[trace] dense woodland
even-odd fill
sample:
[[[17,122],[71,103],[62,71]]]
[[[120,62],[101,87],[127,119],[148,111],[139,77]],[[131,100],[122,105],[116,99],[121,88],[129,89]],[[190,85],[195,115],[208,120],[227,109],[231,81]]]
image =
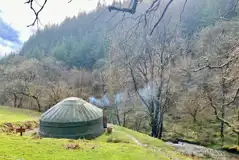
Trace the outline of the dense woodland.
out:
[[[114,110],[108,112],[110,122],[142,132],[161,139],[171,139],[178,138],[196,142],[209,146],[239,145],[239,78],[238,62],[239,46],[239,16],[237,11],[236,0],[191,0],[185,4],[183,0],[179,0],[171,5],[166,14],[151,36],[148,34],[162,11],[160,8],[148,15],[147,22],[142,15],[150,5],[148,1],[138,6],[136,13],[132,15],[121,12],[107,11],[105,6],[99,3],[97,9],[90,13],[80,13],[75,17],[66,19],[59,25],[46,26],[43,30],[38,30],[23,46],[19,53],[14,53],[2,59],[0,65],[0,105],[8,105],[13,107],[37,110],[43,112],[66,97],[74,96],[86,99],[92,95],[101,98],[106,91]],[[163,1],[160,6],[163,7],[167,4]]]

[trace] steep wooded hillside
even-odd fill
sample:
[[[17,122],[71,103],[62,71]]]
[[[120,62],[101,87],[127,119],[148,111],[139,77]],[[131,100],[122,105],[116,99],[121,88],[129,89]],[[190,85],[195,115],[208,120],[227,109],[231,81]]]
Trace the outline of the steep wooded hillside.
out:
[[[88,13],[79,13],[79,15],[72,18],[68,18],[59,25],[47,26],[42,30],[37,31],[23,46],[20,55],[23,55],[29,58],[33,58],[41,59],[46,56],[54,57],[58,60],[62,61],[70,67],[83,67],[89,69],[101,67],[104,63],[104,60],[107,55],[111,40],[118,36],[119,32],[114,30],[118,28],[122,31],[122,25],[126,33],[127,31],[129,36],[136,30],[140,28],[137,24],[138,22],[145,23],[140,15],[145,12],[150,2],[143,2],[138,8],[136,14],[134,15],[125,14],[120,12],[109,12],[104,5],[99,4],[97,9],[95,11]],[[184,37],[191,38],[204,27],[213,24],[221,17],[231,10],[233,7],[234,1],[230,0],[224,1],[213,0],[209,2],[205,0],[188,1],[185,7],[184,12],[182,12],[184,0],[181,0],[174,3],[170,8],[162,23],[166,23],[168,28],[169,26],[173,32],[175,25],[181,20],[179,26],[180,34]],[[226,16],[230,18],[236,15],[236,12],[232,12]],[[163,26],[159,25],[158,29],[163,30]],[[158,11],[153,14],[160,14],[161,11]],[[123,5],[128,5],[126,1]],[[156,18],[152,20],[156,22]]]

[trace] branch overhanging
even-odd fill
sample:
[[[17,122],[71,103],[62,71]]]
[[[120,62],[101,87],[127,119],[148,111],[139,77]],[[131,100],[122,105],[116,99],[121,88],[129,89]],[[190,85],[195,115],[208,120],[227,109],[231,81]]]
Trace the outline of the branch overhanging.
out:
[[[131,13],[129,14],[134,14],[136,11],[137,5],[138,7],[139,0],[131,0],[131,3],[129,4],[133,5],[128,7],[130,8],[125,8],[117,7],[113,5],[109,6],[108,8],[110,12],[113,10],[124,12]]]
[[[39,22],[39,13],[42,11],[46,4],[48,0],[44,0],[44,3],[41,5],[37,2],[34,0],[29,0],[25,2],[25,4],[29,4],[30,5],[30,9],[34,12],[35,18],[32,24],[31,24],[26,27],[34,26],[36,22]],[[36,2],[39,7],[40,5],[40,9],[38,10],[34,9],[33,6],[33,2]]]
[[[234,4],[232,9],[225,14],[222,18],[224,18],[231,14],[231,13],[235,11],[238,5],[239,0],[235,0]]]
[[[36,0],[29,0],[24,3],[30,5],[30,9],[34,12],[35,18],[31,25],[30,23],[27,27],[34,26],[36,22],[41,24],[41,22],[39,20],[39,13],[42,11],[46,4],[48,0],[44,0],[44,2],[41,6]],[[132,0],[129,2],[131,2],[128,8],[125,8],[117,7],[113,5],[108,6],[108,9],[110,12],[114,10],[116,11],[133,14],[136,12],[138,5],[143,0]],[[148,22],[147,17],[147,15],[154,11],[156,11],[159,7],[161,3],[161,0],[154,0],[144,14],[140,15],[143,17],[144,17],[145,25],[146,26]],[[161,15],[157,21],[154,25],[150,32],[150,35],[152,35],[155,29],[162,20],[166,13],[169,7],[174,0],[169,0],[169,1],[166,5]],[[180,14],[180,18],[181,20],[181,16],[185,9],[186,4],[188,0],[185,0],[185,2],[182,10]],[[40,8],[41,9],[37,10],[33,7],[33,2],[35,2]],[[68,3],[71,3],[72,1],[73,0],[68,0]],[[139,23],[141,23],[140,21]]]
[[[233,132],[238,134],[239,133],[239,129],[234,125],[228,121],[223,118],[219,116],[217,106],[216,107],[213,103],[212,97],[207,93],[208,99],[212,108],[213,108],[214,112],[214,114],[219,121],[224,122],[227,126],[231,128]]]
[[[226,62],[218,66],[213,66],[209,64],[209,63],[199,68],[194,70],[194,72],[197,72],[207,68],[210,69],[220,69],[224,67],[233,61],[238,59],[239,57],[234,57],[236,58],[232,58]]]

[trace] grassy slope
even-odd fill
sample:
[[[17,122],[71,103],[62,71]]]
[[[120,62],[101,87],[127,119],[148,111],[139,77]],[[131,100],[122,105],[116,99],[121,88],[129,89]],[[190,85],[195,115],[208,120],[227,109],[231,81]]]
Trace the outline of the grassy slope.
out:
[[[113,126],[114,129],[112,135],[104,134],[96,139],[92,141],[81,140],[53,139],[46,138],[40,139],[29,136],[25,136],[21,137],[17,135],[12,135],[0,134],[0,159],[3,160],[21,159],[28,160],[39,160],[49,159],[56,160],[73,160],[80,159],[87,160],[94,159],[101,160],[105,159],[116,160],[159,160],[168,160],[172,158],[176,158],[183,160],[190,159],[181,155],[176,152],[169,146],[165,144],[161,141],[128,129],[117,126]],[[40,114],[31,111],[10,109],[5,107],[0,107],[1,122],[13,122],[31,120],[35,120]],[[66,149],[65,145],[78,144],[80,148],[76,149]],[[147,144],[147,146],[138,146],[132,138],[133,137],[136,139],[142,144]],[[110,141],[112,143],[106,143]]]
[[[7,107],[0,106],[0,124],[6,122],[19,122],[31,120],[37,120],[39,118],[40,114],[39,112],[38,112],[27,110],[20,109]]]
[[[79,143],[80,149],[74,150],[69,150],[64,148],[64,145],[72,142],[68,140],[46,139],[40,139],[34,140],[28,137],[23,138],[14,136],[3,136],[5,137],[0,139],[0,145],[5,147],[1,147],[0,151],[1,153],[0,158],[1,160],[8,159],[23,159],[30,160],[35,159],[33,160],[42,159],[52,159],[56,160],[60,159],[63,160],[67,159],[71,160],[76,159],[81,159],[85,160],[92,159],[104,160],[102,159],[119,160],[128,160],[132,159],[143,160],[148,159],[155,160],[160,157],[161,160],[167,159],[159,154],[155,153],[143,148],[139,147],[135,145],[115,144],[109,144],[97,142],[91,141],[93,142],[82,142],[78,141],[74,143]],[[92,148],[95,146],[94,150]]]

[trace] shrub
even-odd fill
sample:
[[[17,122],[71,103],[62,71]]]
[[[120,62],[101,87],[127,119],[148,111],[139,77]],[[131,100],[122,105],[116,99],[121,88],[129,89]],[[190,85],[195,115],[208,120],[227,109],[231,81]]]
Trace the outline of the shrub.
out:
[[[129,141],[122,139],[121,139],[114,137],[109,137],[107,140],[108,143],[129,143]]]
[[[238,145],[235,145],[231,146],[223,146],[223,148],[222,149],[229,152],[234,153],[235,153],[239,154],[239,146]]]

